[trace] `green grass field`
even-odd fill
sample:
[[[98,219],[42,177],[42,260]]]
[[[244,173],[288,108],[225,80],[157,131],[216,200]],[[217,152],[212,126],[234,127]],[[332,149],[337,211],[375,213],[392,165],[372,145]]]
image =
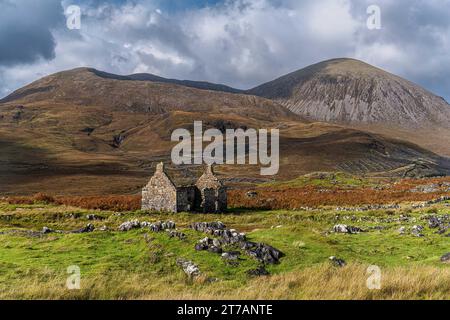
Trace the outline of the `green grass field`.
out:
[[[337,212],[332,208],[313,211],[234,211],[226,215],[164,214],[151,214],[143,212],[114,213],[40,204],[30,205],[0,204],[0,298],[81,299],[289,299],[450,299],[450,267],[440,261],[440,257],[450,251],[450,238],[437,234],[422,217],[427,214],[450,214],[449,207],[442,204],[426,209],[412,210],[405,207],[396,211]],[[254,278],[246,272],[258,266],[258,262],[245,254],[237,267],[224,262],[218,254],[194,251],[194,245],[206,235],[186,228],[191,222],[221,221],[231,228],[247,233],[249,240],[266,243],[279,249],[285,254],[280,264],[267,266],[270,276]],[[178,229],[188,235],[186,240],[171,238],[164,232],[156,233],[144,228],[122,233],[116,229],[121,223],[133,219],[152,222],[174,220]],[[378,265],[382,271],[382,290],[369,290],[366,285],[367,277],[366,270],[369,265]],[[197,264],[202,272],[201,277],[190,281],[176,263],[177,258],[185,258]],[[67,268],[73,265],[79,266],[81,271],[81,290],[66,289]],[[42,234],[38,232],[45,226],[55,230],[70,231],[84,227],[88,223],[94,223],[96,232],[80,234],[58,233]],[[359,234],[336,234],[330,232],[333,226],[339,223],[360,227],[369,231]],[[425,226],[424,237],[416,237],[410,234],[400,235],[398,229],[402,226],[411,227],[417,224]],[[328,259],[332,255],[346,260],[347,264],[344,268],[333,267]],[[385,219],[395,220],[401,215],[410,215],[409,222],[389,222]],[[99,220],[91,221],[87,219],[87,214],[95,214]],[[97,231],[105,225],[111,231]]]

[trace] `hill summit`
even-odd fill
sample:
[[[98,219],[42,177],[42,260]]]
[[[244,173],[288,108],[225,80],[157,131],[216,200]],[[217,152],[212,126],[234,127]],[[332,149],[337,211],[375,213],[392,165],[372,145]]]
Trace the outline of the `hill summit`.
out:
[[[348,124],[379,124],[397,126],[404,128],[426,128],[437,125],[449,128],[450,106],[444,99],[433,94],[418,85],[358,60],[345,58],[325,61],[294,72],[262,85],[248,91],[248,93],[274,100],[300,115],[312,120]]]

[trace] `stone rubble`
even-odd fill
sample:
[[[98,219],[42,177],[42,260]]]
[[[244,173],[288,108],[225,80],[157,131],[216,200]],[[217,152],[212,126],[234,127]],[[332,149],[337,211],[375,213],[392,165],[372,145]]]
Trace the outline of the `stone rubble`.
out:
[[[70,233],[89,233],[94,231],[95,229],[94,225],[90,223],[88,224],[84,227],[78,230],[73,231]]]
[[[162,222],[160,221],[155,223],[145,222],[141,222],[138,220],[130,220],[132,221],[127,221],[123,223],[118,227],[119,231],[129,231],[133,229],[147,228],[154,232],[160,232],[166,230],[173,230],[177,227],[173,221]]]
[[[376,204],[372,204],[374,205],[369,205],[361,207],[338,207],[334,210],[339,211],[350,211],[361,212],[379,210],[393,210],[402,208],[397,204],[385,205]]]
[[[88,214],[87,216],[86,214],[86,219],[89,220],[104,220],[104,218],[96,215],[94,214]]]
[[[45,226],[42,228],[42,229],[41,233],[44,234],[46,234],[54,232],[53,230]]]
[[[446,263],[450,263],[450,252],[442,256],[440,260],[442,261],[440,262]]]
[[[431,184],[427,185],[421,185],[414,188],[410,190],[410,192],[419,193],[432,193],[441,191],[446,192],[450,191],[450,183],[446,182],[442,182],[442,183]]]
[[[422,219],[428,221],[428,224],[429,228],[434,229],[438,229],[437,232],[439,234],[443,234],[447,232],[450,228],[450,214],[445,214],[443,215],[427,215],[422,217]]]
[[[263,243],[255,243],[246,240],[246,235],[233,229],[226,229],[226,226],[221,221],[217,222],[208,223],[204,222],[191,224],[191,229],[211,235],[219,239],[212,239],[208,237],[201,240],[196,244],[195,249],[199,251],[207,250],[214,253],[222,254],[223,251],[222,247],[232,245],[237,246],[247,254],[262,263],[267,264],[274,264],[279,263],[280,258],[285,255],[281,251]]]
[[[338,267],[342,267],[346,266],[346,262],[342,259],[338,258],[334,256],[333,256],[329,258],[329,260],[333,266]]]
[[[119,226],[119,231],[129,231],[133,229],[136,229],[141,228],[141,225],[139,221],[137,220],[133,220],[131,221],[127,221],[123,223]]]
[[[240,256],[240,252],[236,251],[231,251],[233,252],[226,252],[222,253],[222,259],[230,261],[230,260],[233,261],[238,260]]]
[[[178,238],[180,240],[184,240],[186,239],[186,235],[184,233],[173,230],[167,230],[168,234],[170,238]]]
[[[411,234],[417,237],[424,237],[423,233],[422,232],[424,229],[424,227],[420,225],[414,225],[411,230]]]
[[[354,234],[358,234],[365,231],[361,229],[361,228],[342,224],[338,224],[333,227],[333,232],[338,233]]]
[[[413,205],[412,208],[415,209],[423,208],[428,207],[434,204],[438,204],[450,200],[450,196],[442,196],[438,198],[433,200],[432,200]]]
[[[191,279],[192,279],[201,275],[201,273],[199,267],[191,261],[186,260],[181,258],[178,258],[176,263],[177,263],[178,266],[182,268],[185,274]]]
[[[258,267],[258,268],[247,271],[247,274],[251,276],[268,276],[270,273],[265,269],[266,268],[262,265]]]

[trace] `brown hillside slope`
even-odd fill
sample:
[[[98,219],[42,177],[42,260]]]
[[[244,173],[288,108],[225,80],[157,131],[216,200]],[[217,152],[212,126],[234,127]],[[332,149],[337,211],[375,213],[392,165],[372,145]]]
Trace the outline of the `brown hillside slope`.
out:
[[[142,81],[118,80],[99,76],[90,69],[82,68],[56,74],[46,77],[18,90],[4,100],[0,107],[0,194],[28,194],[42,191],[57,194],[69,194],[135,193],[146,183],[156,161],[169,160],[170,150],[174,144],[170,140],[171,132],[178,128],[191,129],[194,121],[202,120],[205,127],[228,128],[281,128],[281,167],[278,179],[290,179],[312,171],[344,171],[357,174],[408,175],[414,176],[444,174],[448,173],[450,166],[447,160],[414,145],[353,129],[322,123],[308,123],[275,102],[253,96],[202,90],[174,84]],[[237,166],[224,166],[218,169],[231,184],[270,180],[259,175],[259,167]],[[197,174],[199,167],[174,168],[174,175],[183,179],[191,179]]]
[[[289,74],[248,91],[251,94],[272,99],[285,106],[293,112],[311,120],[343,124],[357,128],[387,135],[414,142],[441,154],[450,156],[450,105],[442,98],[437,96],[417,85],[399,77],[360,61],[352,59],[334,59],[313,65]]]

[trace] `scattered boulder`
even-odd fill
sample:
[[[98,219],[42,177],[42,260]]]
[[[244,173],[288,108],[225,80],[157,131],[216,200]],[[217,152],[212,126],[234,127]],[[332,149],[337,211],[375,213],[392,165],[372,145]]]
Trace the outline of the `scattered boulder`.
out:
[[[254,198],[258,196],[258,193],[255,191],[250,191],[246,193],[247,198]]]
[[[202,243],[197,243],[195,246],[195,250],[197,251],[201,251],[208,250],[208,246]]]
[[[190,225],[190,228],[196,231],[205,233],[210,234],[214,234],[215,232],[216,231],[225,230],[225,226],[222,222],[218,221],[219,222],[205,223],[207,222],[194,223]]]
[[[440,260],[442,261],[440,262],[446,263],[450,263],[450,252],[442,256]]]
[[[101,231],[109,231],[109,228],[105,225],[104,225],[97,230]]]
[[[406,234],[406,227],[402,226],[403,227],[400,227],[398,231],[400,235],[402,235]]]
[[[274,264],[279,262],[279,260],[284,254],[280,251],[268,245],[261,243],[247,242],[245,233],[240,233],[234,229],[226,229],[226,226],[221,222],[215,222],[209,223],[204,222],[200,223],[195,223],[190,226],[194,230],[206,233],[219,238],[220,239],[214,239],[206,238],[201,240],[196,244],[195,249],[199,251],[207,250],[214,253],[222,253],[222,246],[236,246],[262,263],[267,264]]]
[[[435,216],[431,216],[428,221],[430,229],[431,228],[438,228],[441,224],[441,222],[439,218]]]
[[[217,239],[211,239],[207,237],[199,241],[200,242],[195,245],[195,250],[199,251],[203,251],[207,250],[212,253],[220,254],[222,253],[222,249],[219,244],[218,246],[216,240]]]
[[[268,245],[261,243],[257,243],[245,242],[241,248],[241,249],[245,250],[247,254],[253,257],[262,263],[267,264],[275,264],[279,262],[280,258],[284,256],[282,252]]]
[[[176,225],[173,221],[162,222],[160,221],[155,223],[145,222],[140,222],[137,220],[133,220],[125,222],[119,226],[119,230],[122,231],[129,231],[133,229],[144,228],[149,228],[151,231],[156,232],[160,232],[166,230],[171,230],[175,229]]]
[[[450,230],[450,214],[446,214],[442,215],[430,215],[423,218],[426,220],[428,220],[428,224],[431,229],[438,229],[437,233],[442,235],[446,233],[449,228]]]
[[[440,185],[438,184],[432,184],[428,185],[421,185],[414,188],[410,190],[410,192],[419,193],[432,193],[440,191]]]
[[[86,214],[86,219],[89,220],[103,220],[104,218],[100,216],[98,216],[94,214],[88,214],[87,216]]]
[[[89,224],[86,225],[86,227],[80,229],[72,232],[73,233],[86,233],[93,232],[95,229],[94,225],[89,223]]]
[[[424,229],[424,227],[419,225],[414,225],[411,230],[411,234],[417,237],[424,237],[424,234],[423,236],[422,232]]]
[[[145,227],[148,227],[151,231],[156,232],[160,232],[164,230],[170,230],[175,228],[175,224],[172,222],[171,221],[167,222],[163,222],[159,221],[160,222],[149,224]]]
[[[342,267],[346,266],[346,262],[342,259],[340,259],[334,256],[330,257],[329,259],[333,266],[338,267]]]
[[[247,271],[247,274],[251,276],[267,276],[271,274],[265,269],[266,268],[262,265],[258,267],[258,268]]]
[[[201,275],[201,273],[199,267],[191,261],[186,260],[181,258],[180,258],[178,259],[177,260],[177,265],[182,268],[185,274],[191,279],[192,279]]]
[[[137,220],[131,220],[133,221],[129,221],[122,223],[119,227],[119,231],[129,231],[133,229],[137,229],[141,227],[141,223]]]
[[[53,230],[45,226],[43,227],[41,232],[44,234],[46,234],[54,232]]]
[[[336,233],[341,233],[354,234],[358,234],[365,231],[360,228],[351,226],[349,226],[342,224],[338,224],[333,227],[333,231]]]
[[[170,238],[179,238],[177,239],[182,240],[186,239],[186,235],[184,233],[172,230],[167,230],[168,234]]]
[[[233,252],[226,252],[222,253],[222,259],[232,261],[238,260],[240,256],[240,252],[236,251],[231,251]]]
[[[222,254],[223,251],[222,248],[213,246],[210,246],[208,249],[209,252],[216,254]]]

